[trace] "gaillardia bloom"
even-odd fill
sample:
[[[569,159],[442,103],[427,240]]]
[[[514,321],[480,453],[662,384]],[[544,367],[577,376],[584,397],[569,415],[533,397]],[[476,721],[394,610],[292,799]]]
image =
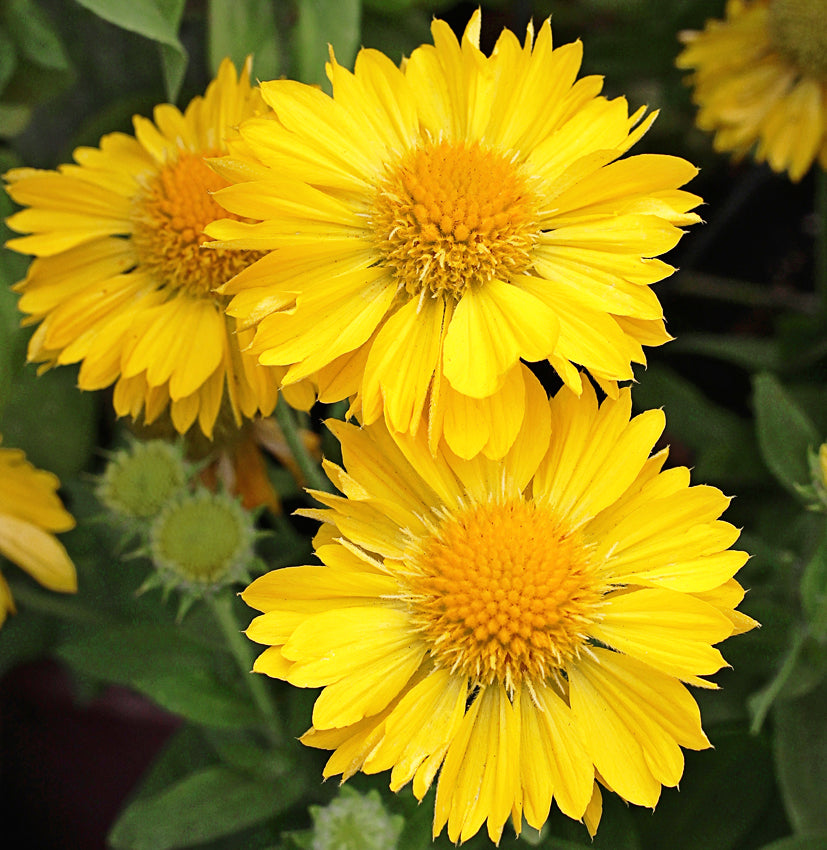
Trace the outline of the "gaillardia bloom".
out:
[[[676,61],[679,68],[695,69],[689,80],[694,87],[693,100],[700,106],[696,122],[701,129],[714,132],[714,150],[733,153],[739,159],[753,150],[757,162],[767,161],[773,170],[788,173],[791,180],[799,181],[818,157],[822,168],[827,168],[827,8],[822,0],[727,0],[725,20],[709,20],[703,32],[690,31],[680,34],[686,46]]]
[[[442,436],[458,456],[502,456],[522,424],[527,389],[519,362],[548,360],[574,392],[581,392],[580,364],[612,394],[617,382],[633,378],[631,364],[644,362],[643,346],[667,342],[660,304],[649,286],[674,270],[654,257],[675,246],[700,199],[678,189],[697,173],[693,165],[672,156],[644,155],[620,159],[652,123],[642,108],[630,116],[625,100],[600,97],[601,77],[576,78],[583,53],[579,42],[554,49],[548,21],[535,38],[530,26],[524,46],[506,30],[489,57],[479,50],[480,12],[476,12],[459,44],[445,21],[431,25],[435,44],[418,47],[400,68],[374,49],[359,52],[353,74],[331,58],[327,68],[334,95],[288,80],[261,83],[261,92],[279,120],[250,119],[240,127],[240,139],[214,167],[234,185],[215,194],[219,203],[239,218],[217,222],[206,228],[215,245],[269,252],[220,290],[233,298],[228,310],[245,327],[257,326],[252,348],[264,364],[286,366],[285,386],[312,376],[325,402],[357,395],[353,410],[366,425],[384,416],[391,432],[416,431],[425,410],[432,450]]]
[[[442,444],[433,455],[423,433],[390,435],[383,420],[366,427],[330,422],[343,447],[344,469],[328,464],[328,474],[344,495],[313,494],[328,508],[306,512],[324,521],[315,550],[323,565],[278,569],[255,580],[242,595],[259,612],[246,634],[266,646],[253,669],[301,687],[322,687],[304,743],[333,750],[324,776],[389,770],[393,791],[412,781],[414,795],[421,800],[439,773],[435,804],[434,836],[446,825],[451,841],[469,839],[487,821],[489,836],[497,842],[510,815],[518,832],[523,818],[537,829],[546,821],[553,798],[564,813],[595,830],[602,808],[596,781],[633,803],[654,808],[662,786],[676,786],[683,772],[683,750],[707,748],[697,705],[683,683],[714,688],[705,678],[726,664],[714,644],[755,624],[735,609],[744,593],[733,577],[748,556],[729,549],[740,532],[718,518],[729,502],[715,487],[690,486],[687,468],[662,469],[667,452],[649,455],[665,424],[660,410],[631,418],[628,389],[599,406],[588,383],[579,397],[565,387],[550,401],[536,382],[528,382],[525,422],[508,453],[497,462],[483,455],[463,461]]]
[[[75,592],[77,588],[75,568],[64,548],[55,537],[55,533],[69,530],[75,526],[73,517],[65,510],[56,492],[60,482],[52,473],[34,468],[26,459],[24,453],[17,449],[0,448],[0,554],[17,565],[48,589],[63,592]],[[14,612],[15,608],[10,588],[0,573],[0,626],[5,620],[8,612]]]
[[[276,403],[278,374],[243,352],[249,333],[236,330],[235,320],[225,315],[225,298],[212,291],[252,261],[249,252],[201,249],[204,227],[223,212],[209,194],[226,184],[203,160],[226,151],[226,136],[242,119],[266,111],[258,91],[249,85],[249,62],[238,79],[232,63],[226,59],[203,97],[194,98],[183,114],[171,104],[157,106],[152,120],[134,117],[135,137],[118,132],[103,137],[99,148],[78,148],[74,154],[76,163],[51,171],[20,168],[7,173],[8,191],[15,201],[28,207],[8,219],[10,228],[30,235],[10,240],[7,247],[36,256],[25,279],[17,285],[20,308],[30,323],[40,322],[29,346],[29,359],[49,366],[80,362],[79,387],[92,391],[115,383],[114,404],[118,414],[152,421],[168,409],[175,428],[183,434],[197,419],[202,431],[210,437],[222,404],[237,423],[258,413],[269,414]]]

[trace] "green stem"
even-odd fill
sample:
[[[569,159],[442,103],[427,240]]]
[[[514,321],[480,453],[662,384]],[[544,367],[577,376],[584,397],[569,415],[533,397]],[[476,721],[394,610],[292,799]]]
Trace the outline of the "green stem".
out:
[[[819,167],[816,174],[816,187],[815,210],[816,219],[815,266],[815,292],[818,298],[822,312],[827,314],[827,170]]]
[[[274,744],[279,744],[284,738],[280,717],[264,678],[259,674],[252,672],[253,658],[254,653],[250,643],[243,634],[233,610],[233,597],[227,592],[209,595],[206,599],[225,637],[227,647],[235,659],[244,681],[259,712],[266,724],[265,728],[268,736]]]
[[[331,483],[323,473],[319,465],[306,448],[299,432],[299,428],[295,413],[291,407],[281,398],[276,406],[276,418],[293,456],[301,471],[308,486],[312,489],[330,493],[336,492]]]

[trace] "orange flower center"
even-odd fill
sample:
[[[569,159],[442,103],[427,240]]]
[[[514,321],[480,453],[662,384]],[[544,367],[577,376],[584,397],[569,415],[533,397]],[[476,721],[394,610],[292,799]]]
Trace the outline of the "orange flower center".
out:
[[[478,505],[445,517],[415,555],[406,595],[412,610],[412,619],[430,646],[434,661],[484,685],[497,680],[510,689],[525,680],[542,681],[578,656],[588,639],[589,626],[599,619],[601,599],[607,588],[600,579],[581,536],[562,527],[548,507],[520,500]]]
[[[476,144],[440,142],[424,144],[412,150],[396,165],[390,169],[376,196],[372,217],[378,251],[384,263],[391,268],[409,295],[449,296],[459,299],[468,286],[480,286],[495,278],[507,280],[531,266],[531,250],[538,234],[536,202],[527,181],[514,161]]]
[[[803,73],[827,81],[827,7],[824,0],[772,0],[769,11],[769,24],[771,36],[775,47],[799,68]]]
[[[162,286],[177,290],[183,290],[196,297],[221,298],[212,291],[260,257],[259,252],[202,248],[202,243],[209,238],[204,234],[205,227],[215,220],[230,215],[212,199],[211,193],[227,185],[226,181],[210,169],[203,159],[211,153],[193,153],[185,152],[159,170],[136,200],[132,240],[142,268],[150,272]]]

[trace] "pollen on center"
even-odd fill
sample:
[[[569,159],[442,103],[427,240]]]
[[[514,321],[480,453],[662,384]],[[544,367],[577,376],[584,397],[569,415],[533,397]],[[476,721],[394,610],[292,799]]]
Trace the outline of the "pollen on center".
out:
[[[225,180],[209,168],[204,160],[210,153],[192,153],[186,152],[173,159],[148,180],[134,203],[132,243],[136,251],[141,268],[153,275],[160,287],[186,291],[192,296],[220,299],[213,291],[258,258],[261,253],[220,248],[214,250],[200,246],[208,239],[203,230],[214,220],[227,217],[228,213],[211,197],[213,192],[227,185]]]
[[[426,295],[459,298],[468,287],[483,285],[493,279],[506,280],[530,267],[532,249],[538,235],[536,201],[527,180],[514,160],[479,145],[443,141],[423,144],[413,149],[389,170],[376,195],[371,217],[377,250],[383,262],[393,270],[401,285],[412,296]]]
[[[406,595],[413,621],[430,647],[434,662],[483,685],[497,680],[510,689],[525,681],[543,681],[578,656],[588,641],[589,626],[599,620],[603,594],[607,590],[580,534],[563,528],[550,508],[520,499],[499,503],[475,505],[446,516],[427,539],[421,542],[413,559]]]

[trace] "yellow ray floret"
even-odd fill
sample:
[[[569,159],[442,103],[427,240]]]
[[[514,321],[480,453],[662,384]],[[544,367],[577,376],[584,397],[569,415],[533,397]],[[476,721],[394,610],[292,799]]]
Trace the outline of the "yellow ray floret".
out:
[[[334,95],[288,80],[261,83],[262,96],[278,120],[254,118],[243,123],[228,155],[211,164],[231,184],[214,198],[233,215],[206,228],[216,248],[238,247],[268,253],[220,289],[232,299],[228,310],[244,327],[256,330],[251,348],[266,365],[286,367],[285,385],[313,376],[325,402],[356,394],[353,410],[368,424],[384,418],[391,432],[414,432],[423,421],[432,451],[443,437],[458,456],[503,457],[523,420],[526,400],[522,361],[549,361],[573,390],[580,392],[582,366],[614,394],[617,382],[632,378],[632,363],[644,363],[643,347],[668,341],[660,305],[650,287],[673,271],[656,257],[675,246],[685,226],[696,222],[697,197],[680,189],[697,171],[683,159],[653,154],[622,158],[654,120],[642,110],[630,115],[625,99],[602,98],[599,77],[577,79],[582,51],[579,43],[553,48],[550,24],[528,31],[524,44],[505,30],[489,57],[479,50],[480,12],[476,12],[459,43],[444,21],[432,23],[434,44],[419,46],[399,68],[376,50],[361,50],[352,73],[331,58],[327,68]]]
[[[75,568],[65,549],[55,537],[55,533],[70,530],[75,524],[73,517],[65,510],[57,493],[59,481],[53,474],[35,468],[27,461],[23,452],[16,449],[0,448],[0,554],[27,572],[44,587],[59,592],[71,593],[78,589]],[[12,594],[4,578],[0,573],[0,626],[8,613],[15,611]]]
[[[548,818],[552,802],[594,833],[602,810],[598,782],[634,804],[653,808],[663,786],[677,786],[683,771],[683,750],[708,747],[697,706],[686,686],[716,687],[706,679],[726,664],[715,644],[756,624],[734,608],[744,595],[734,576],[748,556],[730,549],[739,532],[719,518],[729,501],[713,487],[691,486],[686,468],[663,469],[666,451],[649,456],[664,427],[663,413],[651,410],[632,418],[629,390],[599,405],[589,383],[579,396],[565,387],[550,401],[538,381],[525,380],[526,415],[504,457],[463,459],[442,443],[432,453],[424,426],[414,434],[391,434],[382,419],[369,426],[329,423],[342,445],[343,467],[328,464],[326,470],[343,495],[314,494],[326,507],[306,512],[330,529],[316,537],[316,553],[323,564],[276,570],[252,582],[242,597],[259,612],[246,634],[266,647],[253,669],[301,687],[322,687],[304,744],[332,750],[324,775],[389,772],[393,791],[410,782],[419,800],[436,781],[434,836],[446,828],[451,841],[465,841],[486,824],[490,839],[498,841],[510,816],[518,833],[523,819],[538,830]]]
[[[699,109],[696,122],[701,129],[714,132],[715,150],[732,153],[738,160],[752,151],[757,162],[767,162],[774,171],[787,173],[791,180],[799,181],[816,160],[827,169],[827,12],[823,0],[728,0],[724,20],[709,20],[703,31],[687,31],[680,35],[686,46],[678,57],[677,66],[694,71],[688,79],[693,88],[693,98]]]
[[[220,415],[239,426],[243,419],[273,412],[277,382],[283,371],[260,365],[245,349],[253,332],[237,332],[236,321],[225,313],[226,299],[214,290],[259,255],[237,250],[210,251],[201,247],[206,225],[224,213],[209,194],[227,184],[203,160],[227,151],[227,137],[241,120],[267,112],[258,90],[250,86],[250,62],[238,77],[232,63],[226,59],[203,97],[194,98],[183,113],[168,103],[155,108],[154,121],[135,116],[135,137],[118,132],[103,137],[98,148],[77,148],[73,163],[52,171],[19,168],[6,174],[9,195],[25,208],[7,220],[11,228],[26,235],[10,240],[7,247],[35,256],[27,275],[16,287],[27,322],[38,324],[28,350],[30,360],[49,366],[80,362],[79,386],[90,391],[115,384],[114,402],[117,413],[152,421],[166,413],[181,434],[195,424],[209,437]]]

